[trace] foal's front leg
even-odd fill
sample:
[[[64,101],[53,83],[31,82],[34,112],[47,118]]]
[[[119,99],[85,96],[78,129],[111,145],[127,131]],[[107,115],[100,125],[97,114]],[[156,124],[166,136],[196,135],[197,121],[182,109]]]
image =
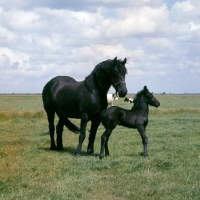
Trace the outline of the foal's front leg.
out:
[[[138,126],[137,129],[139,132],[141,136],[144,149],[143,155],[146,156],[148,156],[147,146],[148,144],[148,137],[146,136],[146,132],[145,127],[141,125],[142,126]]]
[[[83,113],[81,116],[81,125],[79,139],[79,143],[77,148],[75,152],[75,156],[80,156],[81,154],[82,145],[85,138],[86,133],[84,132],[86,132],[86,128],[88,120],[88,115],[87,113]]]

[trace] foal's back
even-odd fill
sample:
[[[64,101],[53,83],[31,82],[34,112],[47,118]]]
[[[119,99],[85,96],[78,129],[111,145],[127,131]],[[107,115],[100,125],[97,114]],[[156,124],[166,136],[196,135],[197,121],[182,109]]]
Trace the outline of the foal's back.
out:
[[[146,126],[148,121],[148,117],[146,113],[142,110],[135,109],[133,110],[127,110],[123,108],[117,106],[113,106],[101,112],[101,119],[102,123],[107,130],[107,128],[114,129],[117,125],[121,125],[130,128],[136,128],[138,124]]]

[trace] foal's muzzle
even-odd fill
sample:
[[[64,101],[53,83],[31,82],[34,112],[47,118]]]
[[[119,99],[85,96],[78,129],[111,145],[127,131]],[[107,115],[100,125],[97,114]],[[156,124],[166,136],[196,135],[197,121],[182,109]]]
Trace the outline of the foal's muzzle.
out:
[[[159,107],[160,106],[160,102],[157,100],[155,104],[155,107]]]

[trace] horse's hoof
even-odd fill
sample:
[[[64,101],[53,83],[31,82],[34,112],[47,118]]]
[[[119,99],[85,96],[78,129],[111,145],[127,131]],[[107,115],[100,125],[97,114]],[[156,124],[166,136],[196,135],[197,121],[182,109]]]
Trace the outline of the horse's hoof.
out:
[[[88,156],[94,156],[96,155],[92,152],[93,153],[87,153]]]
[[[94,151],[92,149],[88,149],[87,151],[87,155],[90,156],[94,156]]]
[[[57,150],[57,147],[56,146],[52,146],[51,145],[50,150],[55,151]]]
[[[100,160],[104,158],[105,157],[100,155],[99,158]]]
[[[57,147],[57,151],[61,151],[65,149],[62,147]]]

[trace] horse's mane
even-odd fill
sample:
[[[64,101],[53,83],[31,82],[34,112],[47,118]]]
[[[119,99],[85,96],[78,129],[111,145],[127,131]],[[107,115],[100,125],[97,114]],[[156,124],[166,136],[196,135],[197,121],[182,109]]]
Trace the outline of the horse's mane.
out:
[[[140,100],[141,96],[145,95],[144,94],[144,90],[142,90],[138,92],[137,93],[135,96],[133,101],[134,105],[133,104],[132,110],[136,109],[139,105]]]
[[[93,70],[90,75],[88,75],[85,79],[85,84],[89,91],[97,84],[102,88],[106,84],[104,83],[111,84],[111,80],[109,79],[105,80],[106,77],[108,73],[113,75],[114,77],[114,69],[111,67],[114,61],[115,60],[108,60],[104,61],[96,65],[94,69]],[[119,73],[124,74],[128,73],[126,68],[125,65],[122,64],[123,61],[121,60],[117,60],[117,65]]]

